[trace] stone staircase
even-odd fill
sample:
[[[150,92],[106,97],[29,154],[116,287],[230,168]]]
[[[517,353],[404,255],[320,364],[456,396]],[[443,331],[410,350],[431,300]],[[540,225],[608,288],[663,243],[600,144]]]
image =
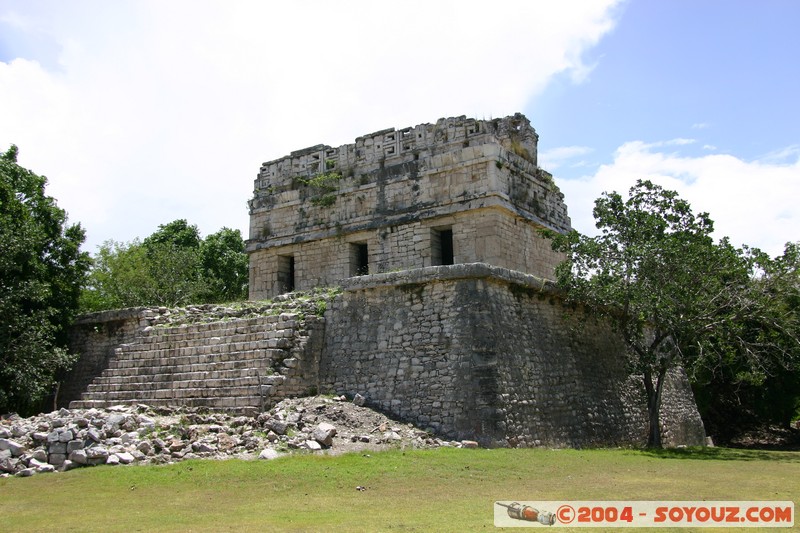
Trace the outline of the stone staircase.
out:
[[[170,406],[179,405],[242,413],[250,413],[261,410],[286,397],[307,394],[316,386],[315,352],[321,339],[323,318],[306,312],[302,307],[288,309],[284,301],[279,314],[268,314],[275,309],[262,310],[264,316],[233,317],[209,322],[154,320],[157,325],[144,327],[131,342],[117,347],[108,367],[90,384],[79,400],[70,402],[70,408],[106,407],[117,404],[143,403],[153,406]],[[192,320],[199,319],[196,312]]]

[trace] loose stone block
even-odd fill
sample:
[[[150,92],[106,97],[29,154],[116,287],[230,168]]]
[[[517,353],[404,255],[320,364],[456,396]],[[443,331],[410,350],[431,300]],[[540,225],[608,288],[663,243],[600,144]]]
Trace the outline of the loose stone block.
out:
[[[275,450],[270,448],[266,448],[259,453],[259,459],[270,460],[278,458],[281,454]]]
[[[67,455],[65,454],[51,453],[48,458],[48,463],[56,467],[62,466],[67,459]]]
[[[333,441],[333,437],[336,435],[337,431],[336,427],[331,424],[325,423],[321,423],[314,429],[313,436],[314,440],[325,446],[331,446]]]
[[[68,444],[64,442],[57,442],[51,443],[48,447],[48,452],[51,454],[63,454],[67,453],[67,448]]]
[[[0,438],[0,451],[5,450],[9,451],[13,457],[17,457],[21,455],[24,451],[24,447],[19,443],[10,439]]]
[[[322,447],[320,443],[319,443],[315,440],[306,440],[304,444],[306,448],[313,451],[317,451],[322,449]]]

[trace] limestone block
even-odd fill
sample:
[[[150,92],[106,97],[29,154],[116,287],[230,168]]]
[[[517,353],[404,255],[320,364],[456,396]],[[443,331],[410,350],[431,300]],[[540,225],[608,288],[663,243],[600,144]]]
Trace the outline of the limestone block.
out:
[[[9,450],[13,457],[19,457],[25,450],[24,446],[17,442],[9,439],[0,438],[0,451],[5,450]]]
[[[109,455],[108,449],[102,446],[92,446],[83,450],[88,461],[97,460],[105,460]],[[82,450],[76,450],[76,451],[72,453],[79,453]],[[74,460],[71,453],[70,460]]]
[[[312,435],[314,440],[326,446],[331,446],[333,442],[333,437],[336,435],[337,431],[336,427],[328,423],[320,423],[314,430]]]
[[[304,444],[306,448],[313,451],[317,451],[322,449],[322,447],[320,443],[319,443],[315,440],[306,440]]]
[[[134,461],[134,457],[131,453],[125,452],[121,452],[113,454],[118,458],[118,459],[120,463],[125,464],[129,464],[133,462]]]
[[[31,457],[39,461],[47,461],[47,456],[48,456],[47,452],[43,449],[39,448],[32,453]]]
[[[67,443],[63,442],[56,442],[49,444],[48,449],[49,454],[67,454]]]
[[[68,459],[74,463],[79,465],[83,465],[88,464],[88,458],[85,450],[80,449],[74,451],[69,454]]]
[[[270,448],[266,448],[259,453],[258,459],[269,460],[275,459],[281,456],[281,454],[275,450]]]
[[[51,453],[48,457],[48,463],[56,467],[59,467],[63,465],[67,459],[67,454],[61,454]]]

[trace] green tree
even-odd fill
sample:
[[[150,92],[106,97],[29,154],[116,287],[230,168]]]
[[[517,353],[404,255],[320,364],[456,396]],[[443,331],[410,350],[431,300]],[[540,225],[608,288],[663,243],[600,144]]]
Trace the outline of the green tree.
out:
[[[800,414],[800,302],[800,246],[796,243],[787,243],[783,255],[772,259],[758,252],[752,253],[756,274],[743,290],[737,291],[735,304],[738,309],[745,310],[736,321],[726,326],[725,331],[735,339],[730,344],[741,347],[740,351],[729,352],[728,357],[720,357],[699,368],[694,377],[694,385],[699,404],[708,428],[724,442],[735,436],[737,432],[754,426],[777,425],[788,427]]]
[[[127,244],[110,241],[101,246],[95,260],[88,287],[81,296],[84,311],[153,305],[180,306],[195,303],[209,303],[245,299],[247,294],[248,262],[240,232],[224,228],[202,240],[196,226],[190,225],[183,219],[159,226],[158,230],[142,241],[135,240]]]
[[[167,242],[146,245],[135,240],[128,244],[109,241],[101,246],[95,258],[88,285],[82,296],[82,307],[84,311],[95,311],[108,309],[154,305],[179,306],[197,301],[197,295],[206,291],[206,285],[199,272],[199,249],[174,246]]]
[[[240,231],[227,228],[223,228],[216,233],[207,236],[200,246],[201,264],[209,292],[206,297],[209,301],[233,301],[246,299],[248,295],[248,285],[249,267],[248,258],[244,251],[245,247]]]
[[[75,359],[65,350],[67,329],[77,309],[79,296],[90,262],[89,255],[79,250],[85,236],[80,224],[68,225],[65,211],[58,207],[55,200],[45,194],[47,179],[17,165],[17,146],[12,146],[0,158],[0,413],[13,410],[26,414],[32,412],[51,391],[56,373],[69,367]]]
[[[763,371],[768,365],[767,361],[789,358],[786,318],[766,296],[765,286],[755,280],[760,267],[768,263],[758,250],[737,250],[724,240],[716,245],[712,239],[713,224],[707,213],[693,214],[690,205],[676,194],[648,181],[637,181],[626,201],[617,193],[606,193],[595,202],[594,215],[600,235],[591,238],[574,232],[566,235],[545,232],[553,241],[553,248],[566,254],[567,258],[557,269],[558,284],[567,291],[569,299],[587,306],[611,321],[628,346],[632,371],[641,375],[646,395],[649,420],[648,446],[661,447],[659,414],[665,377],[671,368],[681,365],[691,374],[715,365],[730,367],[734,362],[742,367],[742,372],[753,374]]]
[[[198,249],[202,242],[199,231],[196,225],[189,225],[185,219],[179,219],[167,224],[163,224],[159,226],[158,230],[148,237],[144,239],[143,245],[148,248],[158,245],[170,245],[178,248],[193,249]]]

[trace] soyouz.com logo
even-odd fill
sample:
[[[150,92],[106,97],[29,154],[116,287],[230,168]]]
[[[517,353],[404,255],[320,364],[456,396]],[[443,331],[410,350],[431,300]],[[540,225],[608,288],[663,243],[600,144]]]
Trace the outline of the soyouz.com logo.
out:
[[[496,501],[494,505],[494,525],[498,527],[630,527],[753,527],[790,528],[794,526],[794,503],[790,501],[522,501]]]

